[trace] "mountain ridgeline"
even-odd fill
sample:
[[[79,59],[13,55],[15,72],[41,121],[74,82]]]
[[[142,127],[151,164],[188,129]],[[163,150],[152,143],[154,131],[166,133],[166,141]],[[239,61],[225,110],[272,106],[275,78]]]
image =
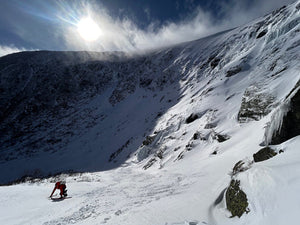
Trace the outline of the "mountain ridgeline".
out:
[[[0,57],[0,152],[1,184],[9,183],[26,176],[43,177],[64,172],[91,172],[112,169],[129,162],[141,165],[143,169],[160,168],[184,159],[191,151],[207,151],[207,155],[219,155],[218,146],[234,137],[233,127],[238,124],[242,126],[247,123],[268,118],[265,135],[260,138],[264,145],[281,143],[299,134],[299,97],[300,63],[300,2],[275,11],[246,25],[201,39],[142,54],[128,54],[121,52],[57,52],[43,51],[23,52]]]

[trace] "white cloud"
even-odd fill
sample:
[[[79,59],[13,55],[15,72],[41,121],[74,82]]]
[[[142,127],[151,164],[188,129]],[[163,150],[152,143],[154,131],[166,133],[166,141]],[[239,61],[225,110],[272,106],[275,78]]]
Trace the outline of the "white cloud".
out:
[[[121,20],[112,18],[109,14],[103,7],[99,8],[94,5],[86,5],[85,13],[95,21],[99,26],[103,33],[97,41],[91,42],[87,42],[82,39],[78,33],[76,25],[71,25],[64,31],[64,38],[69,49],[76,50],[110,51],[130,51],[151,49],[199,38],[216,32],[222,28],[212,24],[211,15],[198,7],[196,15],[193,18],[182,21],[176,24],[170,22],[158,27],[155,22],[151,23],[145,30],[140,29],[133,21],[127,18]]]
[[[7,55],[9,54],[18,52],[22,51],[26,51],[26,49],[22,48],[17,48],[13,46],[0,46],[0,57],[5,56],[3,55]]]
[[[238,0],[234,0],[229,3],[223,3],[221,12],[224,16],[222,20],[217,23],[215,19],[211,13],[207,12],[200,8],[195,9],[193,16],[175,24],[171,22],[159,26],[154,22],[148,25],[147,29],[141,29],[131,20],[127,18],[121,20],[113,18],[103,6],[100,7],[95,4],[84,5],[80,7],[84,11],[80,14],[90,16],[99,26],[103,30],[103,35],[97,41],[91,42],[84,41],[79,35],[75,24],[69,26],[64,33],[64,38],[67,47],[71,50],[113,51],[127,51],[144,50],[154,48],[158,48],[164,46],[196,39],[227,29],[246,23],[273,10],[291,2],[293,0],[275,0],[270,3],[270,0],[253,0],[251,3]]]

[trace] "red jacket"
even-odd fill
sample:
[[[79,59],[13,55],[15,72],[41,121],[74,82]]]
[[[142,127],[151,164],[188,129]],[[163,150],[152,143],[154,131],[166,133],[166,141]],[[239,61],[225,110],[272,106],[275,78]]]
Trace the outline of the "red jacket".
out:
[[[62,196],[64,192],[65,188],[66,190],[66,185],[65,184],[60,182],[56,182],[55,186],[50,196],[51,198],[56,189],[59,189],[60,191],[60,195]]]

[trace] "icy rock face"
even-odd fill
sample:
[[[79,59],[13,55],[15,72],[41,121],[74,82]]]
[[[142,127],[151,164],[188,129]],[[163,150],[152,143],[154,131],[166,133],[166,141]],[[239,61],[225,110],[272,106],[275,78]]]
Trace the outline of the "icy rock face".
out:
[[[283,121],[283,119],[286,115],[288,112],[290,108],[290,103],[289,101],[285,101],[281,104],[275,109],[272,115],[271,120],[272,121],[268,122],[265,130],[264,139],[264,144],[267,145],[271,143],[272,143],[273,137],[274,136],[276,136],[276,133],[279,133],[281,129]]]
[[[266,145],[271,144],[279,144],[287,140],[300,134],[299,127],[300,122],[299,121],[299,114],[300,110],[299,105],[300,105],[299,100],[299,91],[300,81],[298,81],[295,86],[286,97],[282,102],[274,111],[272,115],[271,120],[267,125],[265,131],[264,137],[265,141],[264,141]]]
[[[279,144],[294,137],[298,135],[300,135],[300,92],[298,87],[294,95],[288,98],[286,101],[288,101],[288,106],[281,106],[285,108],[284,109],[280,109],[278,110],[282,112],[277,112],[278,115],[279,113],[281,118],[275,118],[278,119],[276,120],[281,122],[279,127],[278,125],[277,127],[278,128],[273,130],[272,137],[270,141],[269,140],[270,144]]]

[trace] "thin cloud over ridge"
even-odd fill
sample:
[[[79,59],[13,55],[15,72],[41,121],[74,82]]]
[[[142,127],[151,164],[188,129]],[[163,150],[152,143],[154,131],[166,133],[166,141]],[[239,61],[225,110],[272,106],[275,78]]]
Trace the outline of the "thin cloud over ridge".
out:
[[[151,23],[145,30],[139,28],[133,21],[128,18],[122,19],[113,19],[105,9],[91,10],[91,8],[95,9],[96,6],[88,5],[87,13],[89,17],[93,18],[100,27],[103,33],[97,42],[84,42],[78,35],[76,26],[70,26],[68,30],[64,34],[66,44],[70,49],[83,50],[118,51],[129,51],[142,50],[160,47],[181,42],[195,39],[217,32],[219,28],[217,26],[213,26],[210,19],[210,15],[199,8],[197,10],[197,15],[191,20],[184,20],[177,24],[172,22],[169,22],[159,27],[158,28],[155,22]]]
[[[26,50],[25,48],[19,48],[12,46],[0,46],[0,57],[10,54],[19,52],[23,51],[27,51]]]
[[[99,7],[97,4],[86,4],[85,7],[86,14],[95,20],[103,31],[103,35],[96,42],[84,42],[79,36],[77,32],[76,27],[72,26],[64,33],[64,38],[69,49],[78,50],[109,51],[132,51],[152,49],[187,41],[193,40],[246,23],[273,10],[291,2],[291,0],[284,0],[282,1],[274,0],[271,4],[269,0],[259,1],[255,0],[251,3],[237,0],[234,0],[229,3],[221,5],[222,11],[218,12],[223,14],[223,19],[219,21],[209,12],[204,10],[200,7],[196,8],[192,16],[181,21],[179,23],[169,22],[159,25],[154,22],[150,23],[146,29],[140,29],[133,20],[128,18],[120,19],[114,19],[109,13],[107,9],[103,6]]]

